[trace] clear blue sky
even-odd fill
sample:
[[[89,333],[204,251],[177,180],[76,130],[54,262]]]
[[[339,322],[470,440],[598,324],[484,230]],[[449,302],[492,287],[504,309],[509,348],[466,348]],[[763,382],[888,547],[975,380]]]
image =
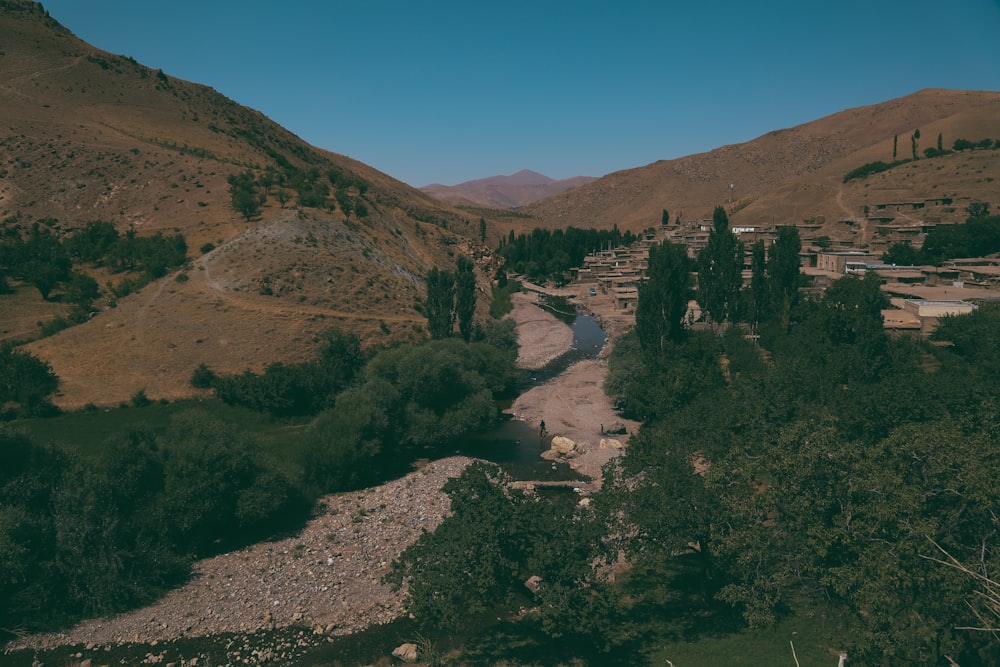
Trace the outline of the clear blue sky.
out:
[[[558,178],[595,176],[750,140],[769,131],[801,124],[847,108],[881,102],[929,87],[1000,91],[1000,0],[530,0],[350,0],[44,0],[49,13],[86,42],[181,78],[206,84],[238,102],[257,109],[316,146],[353,157],[411,185],[447,184],[530,169]]]

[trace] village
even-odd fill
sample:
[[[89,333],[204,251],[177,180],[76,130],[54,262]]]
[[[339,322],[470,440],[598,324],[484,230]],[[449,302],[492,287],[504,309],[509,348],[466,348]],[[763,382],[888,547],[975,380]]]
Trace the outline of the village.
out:
[[[891,307],[883,311],[884,328],[891,333],[927,336],[943,316],[971,313],[980,302],[1000,299],[1000,257],[961,258],[944,261],[941,266],[888,264],[879,258],[894,245],[903,244],[919,250],[928,231],[938,224],[957,224],[964,221],[962,212],[956,209],[950,197],[918,201],[879,203],[861,217],[827,224],[822,220],[807,220],[797,225],[802,243],[800,254],[801,272],[812,280],[809,291],[820,292],[839,277],[875,272],[882,279],[882,289],[890,299]],[[686,245],[692,260],[706,246],[712,226],[712,220],[673,222],[645,232],[633,246],[599,250],[586,257],[582,266],[573,271],[573,282],[586,288],[581,297],[606,296],[620,316],[633,313],[638,301],[638,285],[646,275],[649,247],[665,240]],[[732,232],[744,243],[743,284],[749,285],[751,277],[751,246],[761,240],[768,249],[778,235],[778,224],[767,227],[731,227]],[[692,300],[687,319],[695,324],[702,317],[698,304]]]

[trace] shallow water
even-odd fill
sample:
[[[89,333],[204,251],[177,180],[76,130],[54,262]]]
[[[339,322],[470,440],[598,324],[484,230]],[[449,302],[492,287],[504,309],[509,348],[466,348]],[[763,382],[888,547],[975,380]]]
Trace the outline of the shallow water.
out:
[[[566,464],[556,464],[542,459],[540,455],[549,448],[548,438],[542,438],[536,429],[519,420],[508,418],[490,431],[467,438],[461,449],[456,452],[492,461],[499,464],[516,479],[526,479],[550,481],[572,479],[579,479],[579,475]],[[543,384],[563,373],[573,364],[583,360],[597,358],[605,342],[606,335],[592,316],[576,314],[570,324],[574,334],[573,347],[542,368],[525,372],[522,381],[521,392]]]

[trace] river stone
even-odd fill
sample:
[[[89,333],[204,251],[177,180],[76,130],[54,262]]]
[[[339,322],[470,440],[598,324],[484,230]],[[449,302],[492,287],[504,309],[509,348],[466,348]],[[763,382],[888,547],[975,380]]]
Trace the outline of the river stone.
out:
[[[416,662],[418,657],[418,648],[416,644],[410,643],[404,643],[392,651],[392,656],[393,656],[404,662]]]
[[[623,448],[623,444],[620,440],[612,438],[602,438],[599,443],[599,449],[612,449],[619,450]]]
[[[551,442],[551,449],[557,453],[564,456],[573,453],[576,449],[576,443],[572,440],[563,436],[554,436]]]

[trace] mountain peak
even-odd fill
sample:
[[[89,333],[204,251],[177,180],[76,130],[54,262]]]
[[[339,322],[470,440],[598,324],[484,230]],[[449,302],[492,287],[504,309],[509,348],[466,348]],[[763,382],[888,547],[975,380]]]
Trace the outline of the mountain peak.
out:
[[[590,177],[579,176],[570,179],[556,180],[527,168],[512,174],[485,178],[467,181],[453,186],[434,184],[419,188],[423,191],[443,201],[458,205],[472,205],[506,209],[522,206],[587,183],[597,179]]]

